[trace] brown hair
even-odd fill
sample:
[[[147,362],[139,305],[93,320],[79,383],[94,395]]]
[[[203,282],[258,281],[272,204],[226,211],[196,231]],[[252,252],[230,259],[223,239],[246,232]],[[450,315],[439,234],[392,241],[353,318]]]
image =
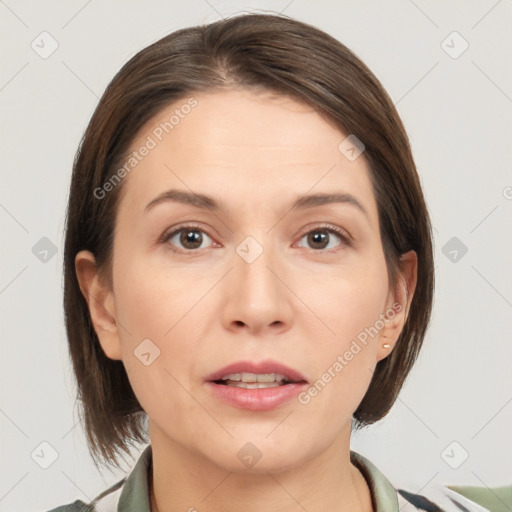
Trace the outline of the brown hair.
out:
[[[100,200],[92,193],[114,175],[141,127],[165,107],[194,93],[222,87],[258,88],[288,95],[311,105],[345,134],[353,134],[364,144],[379,215],[380,232],[388,271],[390,287],[395,285],[400,271],[400,255],[410,250],[416,251],[418,258],[417,284],[406,322],[394,349],[388,357],[378,362],[368,390],[354,414],[356,429],[376,422],[388,413],[419,353],[431,315],[434,286],[432,239],[430,220],[405,130],[393,103],[376,77],[347,47],[321,30],[283,15],[251,14],[237,16],[206,25],[178,30],[143,49],[127,62],[108,85],[86,129],[75,157],[67,212],[64,259],[64,311],[71,359],[77,382],[77,397],[93,461],[119,466],[117,456],[122,450],[129,454],[128,443],[148,441],[145,425],[147,418],[132,390],[122,362],[108,358],[103,352],[91,322],[87,304],[80,290],[75,270],[75,256],[81,250],[89,250],[95,255],[100,275],[111,285],[111,259],[115,221],[122,183]]]

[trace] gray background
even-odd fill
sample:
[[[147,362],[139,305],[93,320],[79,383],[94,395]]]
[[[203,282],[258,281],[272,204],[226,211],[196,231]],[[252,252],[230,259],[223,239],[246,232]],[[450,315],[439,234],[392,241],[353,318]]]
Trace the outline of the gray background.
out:
[[[75,391],[68,356],[62,312],[62,256],[64,215],[73,156],[81,136],[106,85],[125,62],[139,50],[173,30],[240,12],[266,9],[284,13],[327,31],[355,51],[379,78],[392,97],[408,131],[434,225],[437,284],[434,315],[423,352],[390,414],[376,425],[353,436],[352,448],[371,459],[395,485],[427,494],[429,487],[438,483],[497,486],[512,482],[512,379],[511,375],[512,251],[512,176],[511,172],[512,98],[511,38],[512,6],[511,0],[453,1],[261,1],[83,1],[49,2],[0,0],[0,46],[3,50],[0,83],[2,182],[0,204],[3,261],[0,270],[0,298],[2,311],[0,424],[1,434],[0,510],[41,511],[80,498],[87,501],[124,476],[124,472],[98,474],[89,456],[74,404]],[[52,38],[59,44],[56,52],[44,59],[39,53],[51,50]],[[59,457],[45,470],[41,466],[51,462],[52,448]]]

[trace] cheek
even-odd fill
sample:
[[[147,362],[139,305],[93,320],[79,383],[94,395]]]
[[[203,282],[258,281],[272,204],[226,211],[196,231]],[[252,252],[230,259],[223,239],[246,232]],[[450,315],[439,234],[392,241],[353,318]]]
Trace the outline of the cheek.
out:
[[[385,262],[383,254],[381,258],[375,257],[368,261],[361,261],[336,272],[331,272],[322,279],[323,285],[307,283],[308,298],[318,316],[329,329],[324,327],[321,331],[325,333],[324,341],[334,345],[339,349],[343,349],[351,340],[375,324],[379,319],[381,314],[385,313],[386,300],[388,295],[388,282]]]
[[[171,337],[175,330],[194,308],[199,302],[204,292],[204,282],[185,272],[150,264],[152,260],[141,254],[132,254],[128,257],[119,257],[114,263],[115,304],[117,316],[126,328],[123,334],[123,339],[131,345],[136,344],[147,338],[162,341]]]
[[[206,279],[197,279],[192,273],[182,272],[152,264],[150,259],[134,252],[122,251],[122,243],[119,243],[118,258],[114,257],[113,270],[116,315],[121,325],[119,332],[124,364],[135,392],[141,404],[155,399],[148,395],[148,390],[168,390],[172,388],[179,392],[179,387],[171,376],[175,376],[180,382],[184,380],[184,375],[194,367],[204,328],[199,319],[205,314],[209,303],[201,300],[213,283]],[[153,361],[147,366],[143,363]]]
[[[374,371],[380,331],[382,327],[381,314],[385,313],[388,285],[386,266],[383,259],[374,259],[370,264],[337,276],[332,276],[325,286],[316,288],[315,294],[309,296],[319,316],[329,329],[322,327],[323,335],[318,337],[319,325],[315,324],[315,335],[310,334],[311,339],[315,340],[316,378],[319,402],[323,402],[326,408],[330,403],[340,418],[340,409],[351,412],[357,408],[369,385]]]
[[[325,425],[330,425],[327,430],[333,435],[356,410],[369,387],[375,367],[378,344],[378,331],[375,326],[384,305],[386,294],[385,282],[380,286],[373,281],[355,283],[349,282],[340,283],[330,292],[331,301],[325,305],[330,314],[325,316],[326,322],[336,335],[329,333],[325,337],[311,336],[315,340],[314,357],[316,371],[310,386],[303,395],[301,403],[311,407],[309,411],[314,411],[314,415],[321,418]]]
[[[309,389],[298,400],[309,412],[308,416],[313,424],[321,417],[327,433],[334,435],[351,416],[357,408],[366,392],[372,378],[376,362],[376,353],[378,346],[378,332],[374,327],[385,310],[388,288],[387,272],[384,257],[377,251],[367,251],[368,257],[353,258],[354,264],[325,272],[320,275],[298,278],[295,283],[303,295],[304,301],[316,315],[316,319],[309,314],[294,319],[294,328],[304,332],[308,343],[304,347],[304,353],[310,353],[309,364],[314,371]]]
[[[194,363],[194,340],[200,338],[194,331],[195,326],[190,321],[190,312],[201,296],[201,290],[187,288],[185,279],[178,273],[166,275],[147,264],[145,259],[132,253],[129,258],[125,257],[114,260],[114,270],[115,304],[117,316],[122,327],[119,331],[124,365],[134,393],[145,411],[152,416],[158,416],[163,410],[168,415],[177,417],[182,413],[192,413],[194,405],[180,384],[185,382],[182,374],[190,370]]]
[[[159,401],[154,390],[165,390],[175,397],[174,404],[167,404],[170,408],[192,406],[185,395],[180,401],[180,389],[166,369],[181,382],[194,367],[208,319],[215,320],[215,300],[201,300],[219,277],[213,275],[197,279],[193,270],[186,272],[149,264],[152,260],[119,244],[119,252],[113,263],[116,315],[123,327],[120,331],[124,364],[137,397],[146,410]],[[341,419],[356,409],[370,382],[375,361],[375,339],[367,333],[384,311],[388,283],[384,255],[359,259],[342,271],[324,266],[321,274],[309,272],[290,275],[290,282],[308,307],[318,318],[312,317],[299,301],[294,316],[290,317],[291,327],[302,341],[303,354],[310,354],[310,365],[315,381],[319,380],[317,395],[312,398],[315,410],[323,410],[323,416]],[[134,355],[142,341],[149,339],[157,346],[156,350],[150,343],[148,351],[161,350],[161,356],[150,366],[146,366]]]

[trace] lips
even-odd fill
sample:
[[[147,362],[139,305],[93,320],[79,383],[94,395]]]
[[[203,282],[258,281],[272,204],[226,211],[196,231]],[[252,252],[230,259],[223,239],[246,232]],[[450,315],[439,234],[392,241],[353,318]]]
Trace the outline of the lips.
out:
[[[210,382],[221,381],[222,378],[233,374],[249,373],[256,374],[278,374],[284,376],[287,381],[293,383],[307,383],[306,379],[301,373],[294,369],[288,367],[276,361],[269,360],[259,362],[247,361],[239,361],[224,367],[205,377],[205,382]]]

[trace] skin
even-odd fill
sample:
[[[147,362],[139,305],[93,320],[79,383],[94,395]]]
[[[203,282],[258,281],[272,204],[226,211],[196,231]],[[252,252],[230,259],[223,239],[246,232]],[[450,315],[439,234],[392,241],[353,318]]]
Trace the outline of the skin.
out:
[[[149,417],[149,430],[153,452],[154,510],[165,512],[189,510],[218,511],[372,511],[371,497],[364,477],[350,461],[351,418],[369,386],[376,363],[391,353],[407,316],[406,291],[411,299],[416,285],[417,259],[414,250],[403,256],[403,275],[395,289],[390,289],[380,235],[377,208],[364,155],[350,162],[337,148],[345,136],[309,106],[283,96],[232,89],[193,95],[199,103],[125,178],[115,231],[111,290],[100,282],[92,253],[83,250],[76,257],[76,272],[102,347],[108,358],[122,360],[135,393]],[[259,412],[237,409],[212,396],[202,381],[206,375],[235,361],[274,359],[300,371],[311,384],[327,370],[365,328],[370,326],[397,301],[403,307],[306,406],[293,399],[273,410]],[[144,213],[145,205],[170,188],[209,195],[224,205],[222,211],[214,212],[175,202],[164,202]],[[353,194],[366,209],[367,216],[350,204],[337,203],[290,211],[290,203],[306,194],[341,192]],[[166,229],[198,224],[204,236],[198,249],[177,234],[167,241],[158,241]],[[136,151],[159,122],[168,118],[184,101],[168,106],[142,128],[131,148]],[[263,247],[263,253],[252,263],[245,262],[235,249],[249,235]],[[160,349],[160,356],[147,367],[132,353],[147,337]],[[247,442],[254,443],[263,457],[248,469],[236,455]],[[350,245],[320,227],[327,223],[347,231],[353,240]],[[306,236],[317,228],[329,238],[327,248]]]

